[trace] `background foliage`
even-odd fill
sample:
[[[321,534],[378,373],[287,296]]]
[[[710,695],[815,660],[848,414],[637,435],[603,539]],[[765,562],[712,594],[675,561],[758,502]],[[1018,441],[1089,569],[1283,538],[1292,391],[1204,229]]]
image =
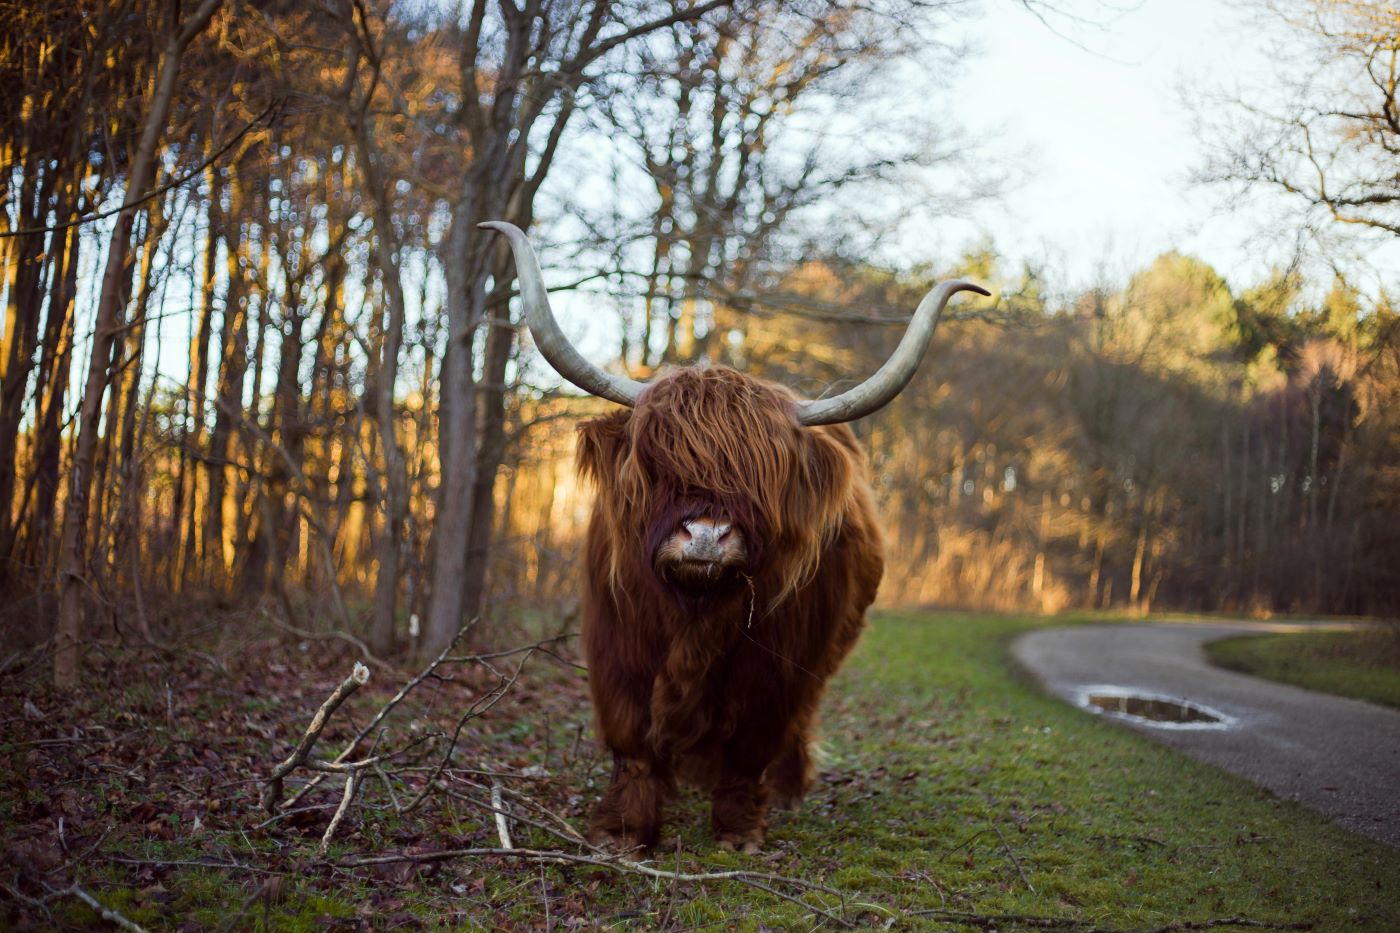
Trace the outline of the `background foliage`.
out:
[[[365,637],[374,651],[437,651],[466,617],[569,602],[585,498],[570,470],[573,424],[605,407],[562,391],[516,332],[509,256],[474,224],[495,217],[533,228],[568,326],[587,352],[638,377],[693,360],[731,364],[817,395],[861,378],[886,357],[908,312],[934,280],[961,273],[996,288],[994,300],[960,303],[914,383],[890,408],[863,423],[891,549],[883,601],[1053,611],[1073,606],[1390,614],[1400,609],[1400,342],[1390,295],[1358,293],[1344,275],[1281,269],[1261,282],[1229,282],[1194,258],[1169,252],[1127,278],[1073,293],[1052,287],[1053,270],[1003,267],[992,244],[909,271],[882,268],[880,244],[900,206],[915,200],[953,212],[967,198],[994,196],[999,167],[973,163],[955,128],[937,130],[940,80],[954,67],[957,3],[570,2],[439,5],[339,0],[316,5],[208,1],[195,10],[130,0],[116,4],[0,5],[4,347],[0,367],[0,573],[5,623],[23,642],[56,638],[56,676],[71,680],[84,639],[114,629],[158,637],[195,597],[266,608],[293,624],[327,624]],[[1215,183],[1280,189],[1299,203],[1301,231],[1336,221],[1393,234],[1394,65],[1400,28],[1382,4],[1319,2],[1260,6],[1303,32],[1319,51],[1319,76],[1367,78],[1291,84],[1270,101],[1218,101],[1214,115],[1247,114],[1206,172]],[[1263,160],[1261,125],[1278,135]]]

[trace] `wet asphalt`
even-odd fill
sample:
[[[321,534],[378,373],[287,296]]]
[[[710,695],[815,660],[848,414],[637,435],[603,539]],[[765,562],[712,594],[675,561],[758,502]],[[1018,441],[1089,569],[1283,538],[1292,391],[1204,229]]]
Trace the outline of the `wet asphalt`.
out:
[[[1220,767],[1323,814],[1348,829],[1400,849],[1400,711],[1222,670],[1207,663],[1202,645],[1233,635],[1293,630],[1299,627],[1272,623],[1131,623],[1038,630],[1021,636],[1012,644],[1012,656],[1053,694],[1084,709],[1089,695],[1123,691],[1185,702],[1218,714],[1220,723],[1152,724],[1110,712],[1096,712],[1202,761]]]

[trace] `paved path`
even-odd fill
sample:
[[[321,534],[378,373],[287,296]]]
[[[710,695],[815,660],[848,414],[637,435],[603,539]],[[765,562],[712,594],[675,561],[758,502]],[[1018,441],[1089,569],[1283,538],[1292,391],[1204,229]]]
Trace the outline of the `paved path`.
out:
[[[1206,706],[1223,714],[1223,723],[1211,726],[1158,726],[1114,716],[1125,724],[1198,759],[1223,768],[1322,813],[1349,829],[1400,848],[1400,711],[1221,670],[1207,663],[1201,645],[1231,635],[1291,630],[1299,627],[1266,623],[1135,623],[1116,625],[1090,625],[1034,631],[1017,638],[1011,649],[1016,660],[1040,679],[1047,690],[1073,704],[1085,707],[1085,696],[1096,687],[1124,688]]]

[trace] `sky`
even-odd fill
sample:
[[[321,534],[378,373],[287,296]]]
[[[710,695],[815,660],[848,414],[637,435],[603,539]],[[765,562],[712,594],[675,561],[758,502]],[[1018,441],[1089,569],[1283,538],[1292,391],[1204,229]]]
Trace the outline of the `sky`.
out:
[[[1268,81],[1267,41],[1238,5],[1221,0],[1147,0],[1097,26],[1052,20],[1062,39],[1015,0],[992,0],[966,29],[975,50],[952,89],[954,114],[974,137],[995,140],[994,149],[1029,174],[1002,202],[974,214],[972,221],[1011,260],[1045,261],[1062,288],[1091,285],[1103,272],[1117,282],[1172,247],[1210,262],[1236,290],[1261,280],[1286,254],[1282,247],[1271,251],[1250,235],[1271,219],[1267,209],[1226,207],[1224,191],[1191,185],[1189,175],[1205,158],[1182,87],[1198,87],[1219,91]],[[1395,287],[1400,258],[1393,246],[1370,256]]]

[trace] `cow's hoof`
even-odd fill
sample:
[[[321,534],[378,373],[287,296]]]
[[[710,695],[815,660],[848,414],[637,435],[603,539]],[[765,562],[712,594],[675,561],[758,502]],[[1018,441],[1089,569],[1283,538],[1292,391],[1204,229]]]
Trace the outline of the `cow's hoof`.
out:
[[[724,833],[718,837],[717,844],[722,851],[736,851],[746,854],[756,854],[761,851],[763,840],[763,834],[761,830],[754,829],[746,833]]]
[[[771,804],[772,808],[782,811],[792,812],[796,811],[800,808],[803,798],[802,794],[789,794],[777,793],[771,799]]]
[[[593,845],[631,861],[641,860],[645,855],[648,849],[645,842],[636,837],[625,835],[619,835],[604,831],[595,831],[589,835],[589,841]]]

